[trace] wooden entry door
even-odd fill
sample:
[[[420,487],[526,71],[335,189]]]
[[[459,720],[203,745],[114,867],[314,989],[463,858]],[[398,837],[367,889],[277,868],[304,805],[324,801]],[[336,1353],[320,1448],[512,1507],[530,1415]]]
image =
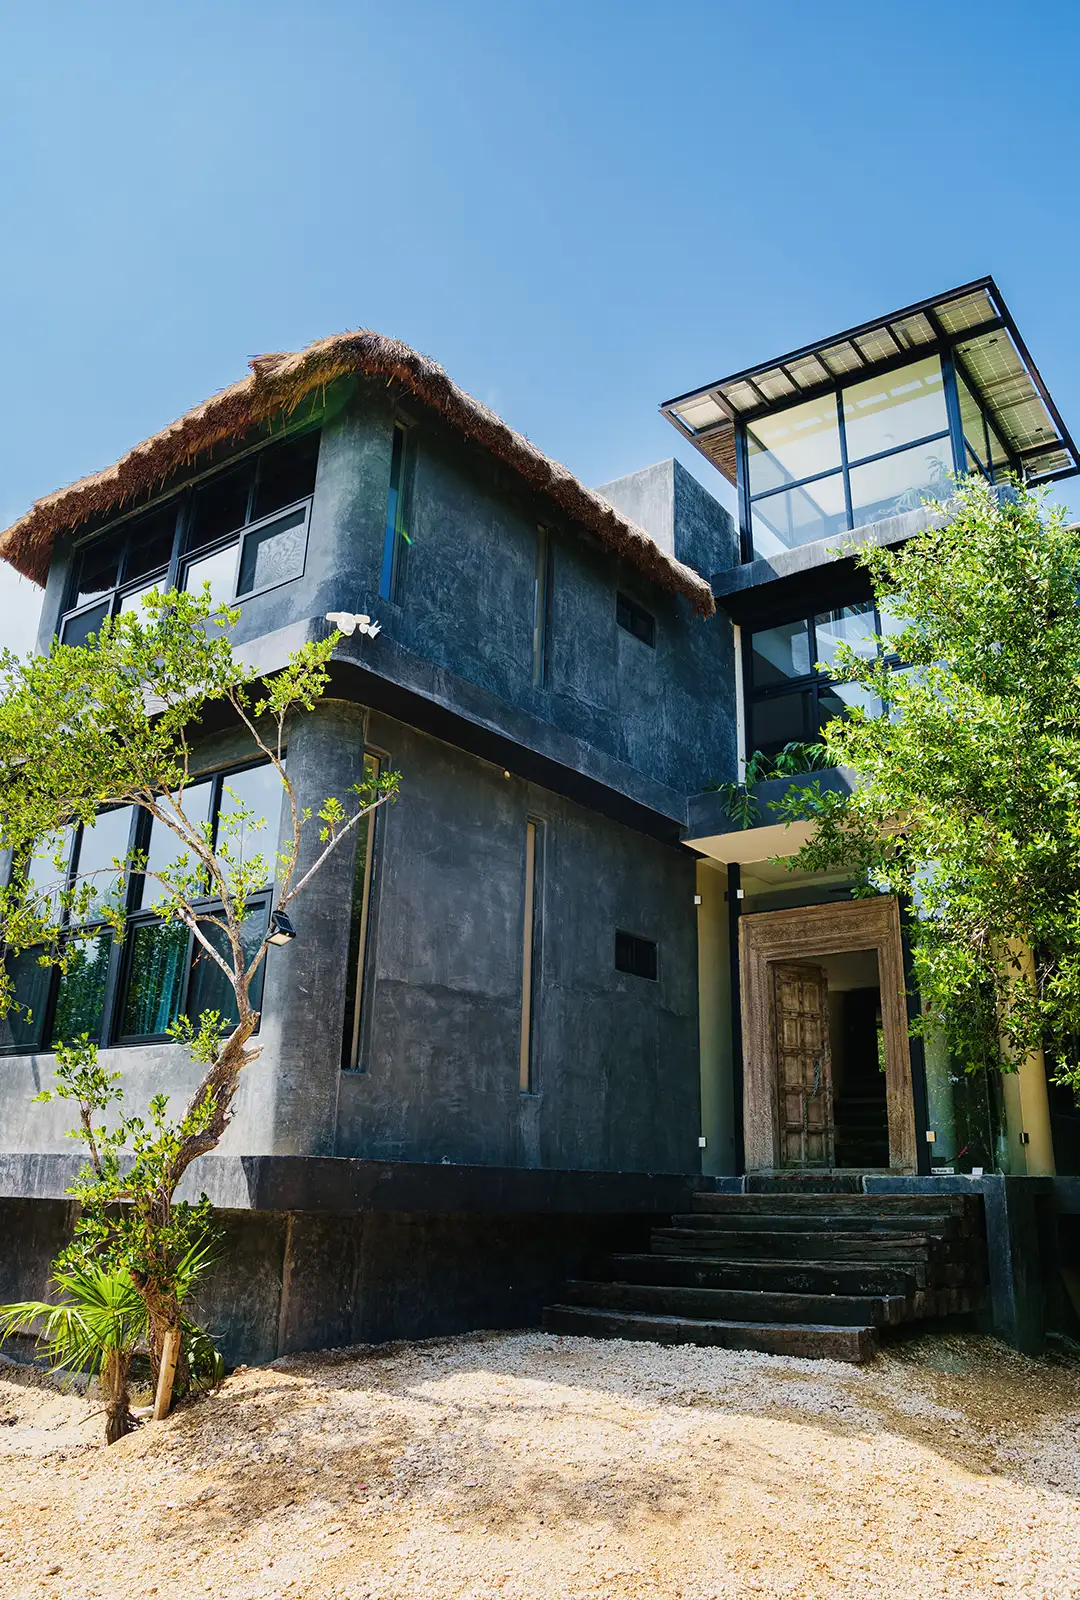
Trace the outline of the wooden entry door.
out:
[[[784,1168],[827,1168],[833,1165],[835,1144],[827,980],[822,966],[777,961],[772,968],[773,979],[778,1109],[779,1165]]]
[[[781,1137],[777,1082],[775,998],[772,974],[777,965],[812,965],[823,957],[847,951],[876,950],[881,995],[889,1140],[889,1167],[896,1173],[916,1172],[916,1136],[899,908],[894,897],[881,897],[744,915],[739,918],[739,956],[741,999],[745,1163],[747,1172],[773,1171],[781,1165]]]

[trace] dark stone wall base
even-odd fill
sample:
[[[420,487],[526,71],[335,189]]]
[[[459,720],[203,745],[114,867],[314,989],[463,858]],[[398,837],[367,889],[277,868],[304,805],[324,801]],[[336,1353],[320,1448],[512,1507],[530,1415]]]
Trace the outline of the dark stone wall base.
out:
[[[650,1227],[667,1219],[660,1216],[365,1212],[348,1214],[223,1211],[217,1214],[223,1229],[222,1253],[199,1295],[198,1315],[217,1341],[229,1365],[264,1363],[289,1352],[452,1335],[480,1329],[538,1327],[543,1305],[553,1300],[563,1278],[588,1275],[592,1259],[612,1251],[646,1249]],[[52,1260],[68,1236],[72,1212],[66,1201],[0,1199],[0,1302],[42,1296]]]

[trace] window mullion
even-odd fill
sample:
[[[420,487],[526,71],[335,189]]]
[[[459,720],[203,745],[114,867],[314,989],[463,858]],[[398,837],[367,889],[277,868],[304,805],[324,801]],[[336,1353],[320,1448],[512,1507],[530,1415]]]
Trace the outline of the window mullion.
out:
[[[180,582],[180,567],[190,521],[193,501],[193,492],[189,489],[180,498],[177,512],[173,543],[166,582],[167,589],[178,589]]]
[[[842,390],[838,387],[836,394],[837,415],[845,504],[845,513],[848,530],[853,527],[853,512],[850,486],[849,465],[846,430],[842,397]]]
[[[959,476],[967,473],[967,462],[956,372],[951,349],[942,350],[940,358],[947,415],[952,446],[954,473]]]

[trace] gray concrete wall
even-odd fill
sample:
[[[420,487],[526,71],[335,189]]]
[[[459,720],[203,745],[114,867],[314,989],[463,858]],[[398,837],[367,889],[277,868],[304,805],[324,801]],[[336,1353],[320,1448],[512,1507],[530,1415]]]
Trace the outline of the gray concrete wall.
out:
[[[234,640],[243,646],[296,625],[318,623],[329,610],[365,611],[377,617],[395,650],[465,680],[514,709],[546,722],[657,782],[687,794],[732,774],[735,760],[732,629],[727,617],[695,618],[685,601],[657,589],[636,569],[608,555],[507,470],[437,422],[420,415],[409,436],[415,471],[406,580],[399,606],[379,598],[394,411],[386,388],[353,385],[350,398],[323,429],[304,576],[244,602]],[[670,461],[635,478],[659,475],[654,497],[670,499],[669,529],[639,494],[641,513],[659,542],[702,570],[727,559],[733,535],[730,517],[683,468]],[[532,667],[533,588],[538,524],[548,527],[552,548],[546,684],[534,685]],[[70,539],[59,541],[42,612],[40,644],[45,649],[57,625],[72,550]],[[657,644],[654,650],[616,626],[615,596],[622,587],[657,617]],[[386,648],[364,654],[370,669],[408,682],[408,665]],[[632,494],[621,509],[636,515]],[[604,488],[617,501],[617,484]]]
[[[380,822],[363,1074],[340,1075],[352,874],[351,841],[296,906],[297,942],[269,953],[258,1062],[245,1076],[222,1154],[357,1155],[524,1166],[697,1171],[699,1115],[693,856],[568,798],[388,716],[332,699],[290,729],[288,760],[301,803],[315,807],[361,777],[365,736],[402,771],[402,799]],[[304,576],[245,603],[236,641],[256,651],[270,637],[297,645],[330,610],[365,610],[382,620],[384,636],[358,652],[362,669],[501,731],[524,748],[529,726],[549,728],[557,744],[546,759],[662,818],[672,839],[688,794],[735,772],[732,629],[722,616],[707,623],[558,518],[507,470],[421,414],[410,436],[415,465],[407,575],[399,606],[378,599],[394,411],[386,389],[354,384],[324,428]],[[530,814],[545,823],[544,946],[536,982],[536,1094],[521,1096],[518,1085],[525,829]],[[53,1068],[48,1055],[0,1058],[0,1152],[65,1151],[68,1108],[29,1104]],[[730,520],[690,476],[672,462],[657,470],[670,502],[670,546],[707,567],[732,541]],[[183,1099],[199,1076],[178,1046],[154,1044],[105,1052],[129,1083],[132,1109],[163,1087]],[[538,523],[550,530],[551,568],[546,680],[532,681],[533,591]],[[615,972],[613,958],[616,926],[659,941],[658,983]],[[655,649],[616,625],[616,592],[622,588],[657,617]],[[42,618],[43,643],[56,624],[71,542],[59,545]],[[252,755],[250,747],[222,735],[201,754],[208,766]]]
[[[258,1061],[246,1071],[222,1154],[344,1155],[518,1166],[669,1171],[696,1171],[699,1127],[694,860],[688,851],[658,843],[398,722],[328,699],[291,729],[287,758],[300,805],[314,809],[361,778],[365,742],[401,773],[401,799],[380,814],[368,959],[373,980],[365,1015],[364,1073],[340,1072],[354,848],[352,837],[291,908],[299,938],[268,953]],[[51,1079],[53,1056],[0,1056],[0,1152],[68,1152],[69,1105],[33,1105],[32,1096]],[[535,1095],[520,1094],[519,1073],[526,822],[531,816],[544,822],[543,946],[535,977]],[[178,1045],[154,1044],[109,1048],[104,1061],[123,1073],[132,1111],[162,1088],[182,1101],[200,1073]],[[615,971],[614,936],[617,926],[656,940],[661,953],[658,983]],[[217,765],[251,752],[244,740],[223,735],[200,754]],[[315,825],[307,831],[300,872],[318,849]]]
[[[400,1339],[446,1336],[482,1329],[538,1326],[543,1306],[554,1301],[563,1279],[588,1275],[593,1258],[609,1251],[646,1249],[651,1217],[378,1213],[346,1215],[217,1212],[221,1234],[219,1259],[200,1287],[191,1311],[214,1338],[229,1365],[264,1363],[286,1353]],[[58,1201],[0,1199],[0,1303],[44,1296],[53,1259],[70,1237],[71,1206]]]
[[[706,576],[727,569],[741,561],[737,526],[729,513],[680,462],[670,458],[600,486],[597,491],[647,532],[666,551]]]
[[[697,1076],[694,862],[688,853],[652,841],[387,719],[371,718],[369,740],[387,751],[402,776],[402,798],[381,819],[371,946],[372,977],[364,1073],[343,1077],[337,1154],[416,1160],[464,1160],[492,1164],[672,1171],[696,1170],[699,1115]],[[526,821],[532,816],[544,821],[543,950],[536,977],[535,1095],[520,1094],[519,1071]],[[618,926],[659,941],[661,978],[656,983],[614,971],[614,934]]]

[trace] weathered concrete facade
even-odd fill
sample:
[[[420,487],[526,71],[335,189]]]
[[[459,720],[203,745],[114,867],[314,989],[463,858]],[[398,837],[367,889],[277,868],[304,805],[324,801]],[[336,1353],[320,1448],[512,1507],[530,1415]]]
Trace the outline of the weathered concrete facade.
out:
[[[257,667],[270,670],[304,639],[325,635],[327,611],[366,611],[382,623],[380,638],[342,640],[329,695],[289,729],[287,760],[300,803],[314,807],[361,779],[366,751],[401,774],[400,798],[378,814],[367,933],[359,1061],[342,1065],[355,846],[340,850],[294,908],[298,939],[268,954],[257,1064],[246,1074],[220,1158],[286,1157],[314,1163],[336,1158],[478,1167],[498,1186],[511,1171],[700,1174],[695,859],[680,843],[688,794],[734,773],[733,632],[725,618],[704,621],[622,559],[608,554],[498,462],[415,405],[399,408],[386,388],[345,379],[332,391],[322,429],[302,575],[244,603],[235,641]],[[544,1294],[593,1247],[637,1234],[602,1204],[594,1223],[540,1211],[512,1217],[486,1199],[474,1215],[401,1198],[393,1215],[306,1219],[304,1208],[235,1213],[223,1192],[230,1262],[209,1292],[208,1313],[234,1358],[260,1359],[299,1345],[537,1319]],[[30,1104],[51,1073],[51,1055],[0,1054],[0,1185],[5,1223],[26,1242],[5,1265],[8,1292],[30,1293],[70,1222],[60,1174],[71,1151],[66,1107]],[[671,553],[705,571],[736,558],[731,518],[679,467],[658,467],[647,506],[632,479],[606,493]],[[396,603],[380,596],[394,422],[408,421],[412,464],[407,571]],[[198,1077],[181,1048],[167,1043],[119,1045],[103,1039],[104,1058],[123,1074],[132,1106],[162,1089],[181,1099]],[[532,1078],[526,1093],[519,1082],[527,825],[543,834],[535,904],[538,932],[532,978]],[[39,648],[47,650],[64,613],[76,540],[58,538],[42,614]],[[615,968],[616,929],[656,944],[655,980]],[[223,729],[200,744],[199,764],[213,772],[253,754],[243,739]],[[534,636],[538,540],[546,540],[543,671],[536,670]],[[615,598],[624,594],[655,620],[651,644],[618,625]]]

